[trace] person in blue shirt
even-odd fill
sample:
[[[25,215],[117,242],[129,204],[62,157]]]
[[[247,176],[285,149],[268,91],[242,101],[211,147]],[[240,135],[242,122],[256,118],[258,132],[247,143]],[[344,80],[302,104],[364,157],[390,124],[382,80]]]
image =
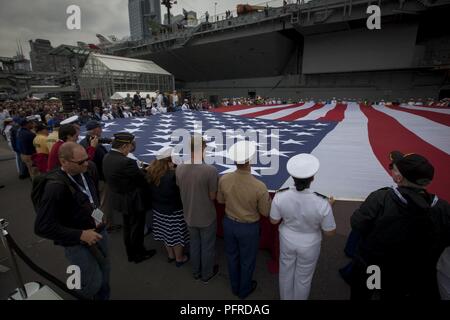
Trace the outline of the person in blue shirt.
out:
[[[33,166],[32,158],[31,157],[36,151],[34,146],[33,141],[36,135],[31,131],[34,127],[34,123],[27,118],[21,120],[20,124],[21,128],[19,130],[17,134],[17,145],[19,153],[20,153],[21,159],[25,164],[28,170],[29,175],[32,179],[37,174],[37,170]]]

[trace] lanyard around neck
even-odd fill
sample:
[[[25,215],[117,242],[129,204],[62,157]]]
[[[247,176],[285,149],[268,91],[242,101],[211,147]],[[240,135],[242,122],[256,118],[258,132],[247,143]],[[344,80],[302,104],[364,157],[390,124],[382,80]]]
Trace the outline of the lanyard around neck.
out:
[[[90,202],[93,207],[96,207],[90,190],[86,180],[82,172],[81,175],[82,179],[84,186],[84,187],[79,184],[71,175],[67,174],[70,179],[79,187],[80,191],[84,193],[89,199]]]

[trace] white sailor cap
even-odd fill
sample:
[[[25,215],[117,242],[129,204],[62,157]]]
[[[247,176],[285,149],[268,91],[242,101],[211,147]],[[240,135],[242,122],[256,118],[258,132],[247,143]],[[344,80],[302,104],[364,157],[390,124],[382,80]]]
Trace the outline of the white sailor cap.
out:
[[[78,115],[74,115],[74,116],[68,118],[60,122],[60,125],[63,125],[70,124],[78,122],[79,118]]]
[[[316,174],[319,168],[320,164],[318,159],[314,156],[310,154],[303,153],[295,156],[289,159],[287,163],[287,170],[290,175],[295,178],[302,179],[310,178]]]
[[[230,147],[230,148],[227,153],[227,157],[235,162],[235,163],[240,164],[244,164],[252,160],[256,153],[256,143],[253,141],[242,140],[244,141],[239,141]]]
[[[173,148],[171,147],[164,147],[157,151],[156,158],[157,160],[161,160],[172,156],[173,152]]]

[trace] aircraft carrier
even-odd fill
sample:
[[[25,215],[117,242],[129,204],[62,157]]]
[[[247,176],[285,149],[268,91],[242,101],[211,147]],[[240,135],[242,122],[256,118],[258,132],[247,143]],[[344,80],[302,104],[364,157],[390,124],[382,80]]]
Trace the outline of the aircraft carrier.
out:
[[[194,95],[218,99],[225,97],[244,97],[256,95],[297,99],[302,98],[324,99],[331,98],[380,99],[441,98],[450,96],[450,28],[448,24],[450,13],[450,0],[313,0],[304,4],[294,4],[266,9],[251,8],[245,13],[228,19],[203,22],[196,27],[162,34],[147,40],[126,42],[111,48],[111,53],[134,58],[151,60],[175,75],[177,88],[190,91]],[[375,4],[381,8],[381,29],[369,30],[367,26],[367,7]]]

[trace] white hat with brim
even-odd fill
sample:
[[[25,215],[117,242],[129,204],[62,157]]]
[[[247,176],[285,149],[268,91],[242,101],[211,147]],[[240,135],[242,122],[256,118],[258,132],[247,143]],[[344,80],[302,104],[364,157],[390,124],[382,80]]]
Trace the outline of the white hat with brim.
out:
[[[64,125],[74,123],[78,121],[79,119],[80,118],[76,115],[73,116],[68,118],[60,122],[61,125]]]
[[[164,147],[159,150],[158,151],[156,155],[156,159],[159,160],[160,160],[171,157],[173,154],[173,148],[171,147]]]
[[[252,141],[248,141],[246,140],[244,141],[240,141],[231,146],[227,153],[227,157],[233,161],[238,164],[244,164],[252,160],[256,153],[256,143]]]
[[[290,175],[295,178],[302,179],[309,178],[313,176],[318,172],[320,165],[319,160],[314,156],[310,154],[302,153],[304,154],[299,154],[291,158],[287,163],[287,170]]]

